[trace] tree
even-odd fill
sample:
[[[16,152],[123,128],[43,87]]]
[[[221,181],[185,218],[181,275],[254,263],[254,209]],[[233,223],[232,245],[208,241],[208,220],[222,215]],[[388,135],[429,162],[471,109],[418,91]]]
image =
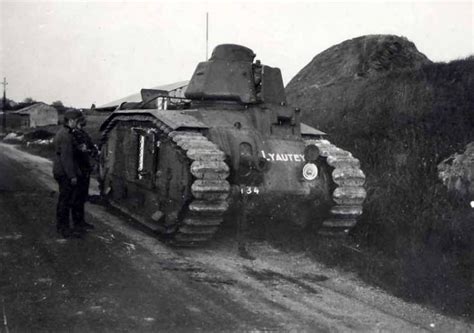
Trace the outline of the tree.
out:
[[[51,106],[52,106],[57,110],[60,115],[62,115],[65,111],[67,109],[62,102],[63,101],[58,100],[53,102],[52,101]]]
[[[51,106],[52,106],[58,109],[60,108],[64,108],[64,103],[63,105],[62,101],[58,100],[53,102],[52,101]]]
[[[0,100],[0,109],[3,110],[9,110],[13,109],[17,106],[18,102],[17,104],[14,100],[6,98],[6,102],[4,107],[3,103],[3,99],[1,97]]]
[[[29,97],[28,97],[24,99],[22,103],[27,104],[32,104],[36,102],[33,98]]]

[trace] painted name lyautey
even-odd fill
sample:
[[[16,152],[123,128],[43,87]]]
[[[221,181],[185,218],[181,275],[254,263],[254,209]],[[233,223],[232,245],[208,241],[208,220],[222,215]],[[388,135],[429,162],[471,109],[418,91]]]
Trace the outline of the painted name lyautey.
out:
[[[266,153],[262,149],[261,154],[262,152],[262,157],[269,161],[274,162],[272,161],[293,162],[305,162],[305,160],[304,155],[300,154],[277,153]]]

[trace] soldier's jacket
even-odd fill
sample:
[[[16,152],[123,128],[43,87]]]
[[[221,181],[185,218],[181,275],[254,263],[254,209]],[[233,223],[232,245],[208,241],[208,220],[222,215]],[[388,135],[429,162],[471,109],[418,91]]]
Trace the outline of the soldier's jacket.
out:
[[[84,173],[90,173],[92,170],[92,164],[90,159],[98,157],[98,151],[92,140],[86,131],[79,129],[75,129],[72,132],[73,138],[74,153],[76,157],[80,170]]]
[[[53,161],[53,175],[56,177],[63,177],[65,176],[70,179],[72,178],[76,178],[81,175],[81,173],[75,153],[72,130],[68,126],[63,126],[56,134],[54,138],[55,154]]]

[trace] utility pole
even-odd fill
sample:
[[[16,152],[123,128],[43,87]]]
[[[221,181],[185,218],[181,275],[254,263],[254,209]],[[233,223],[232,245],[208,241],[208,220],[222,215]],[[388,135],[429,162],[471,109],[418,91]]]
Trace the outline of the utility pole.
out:
[[[6,87],[8,84],[7,80],[6,82],[6,77],[4,77],[4,81],[0,83],[3,85],[3,102],[2,106],[3,116],[3,132],[6,133]]]

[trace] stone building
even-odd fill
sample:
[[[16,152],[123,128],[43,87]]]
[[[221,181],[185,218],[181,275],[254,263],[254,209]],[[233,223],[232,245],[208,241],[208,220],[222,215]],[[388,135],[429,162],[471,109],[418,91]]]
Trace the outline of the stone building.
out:
[[[44,126],[50,125],[54,125],[58,124],[58,114],[57,110],[53,107],[44,103],[40,102],[19,110],[13,111],[7,111],[5,116],[6,124],[7,129],[13,129],[28,128]],[[0,121],[4,122],[3,121],[3,115]]]

